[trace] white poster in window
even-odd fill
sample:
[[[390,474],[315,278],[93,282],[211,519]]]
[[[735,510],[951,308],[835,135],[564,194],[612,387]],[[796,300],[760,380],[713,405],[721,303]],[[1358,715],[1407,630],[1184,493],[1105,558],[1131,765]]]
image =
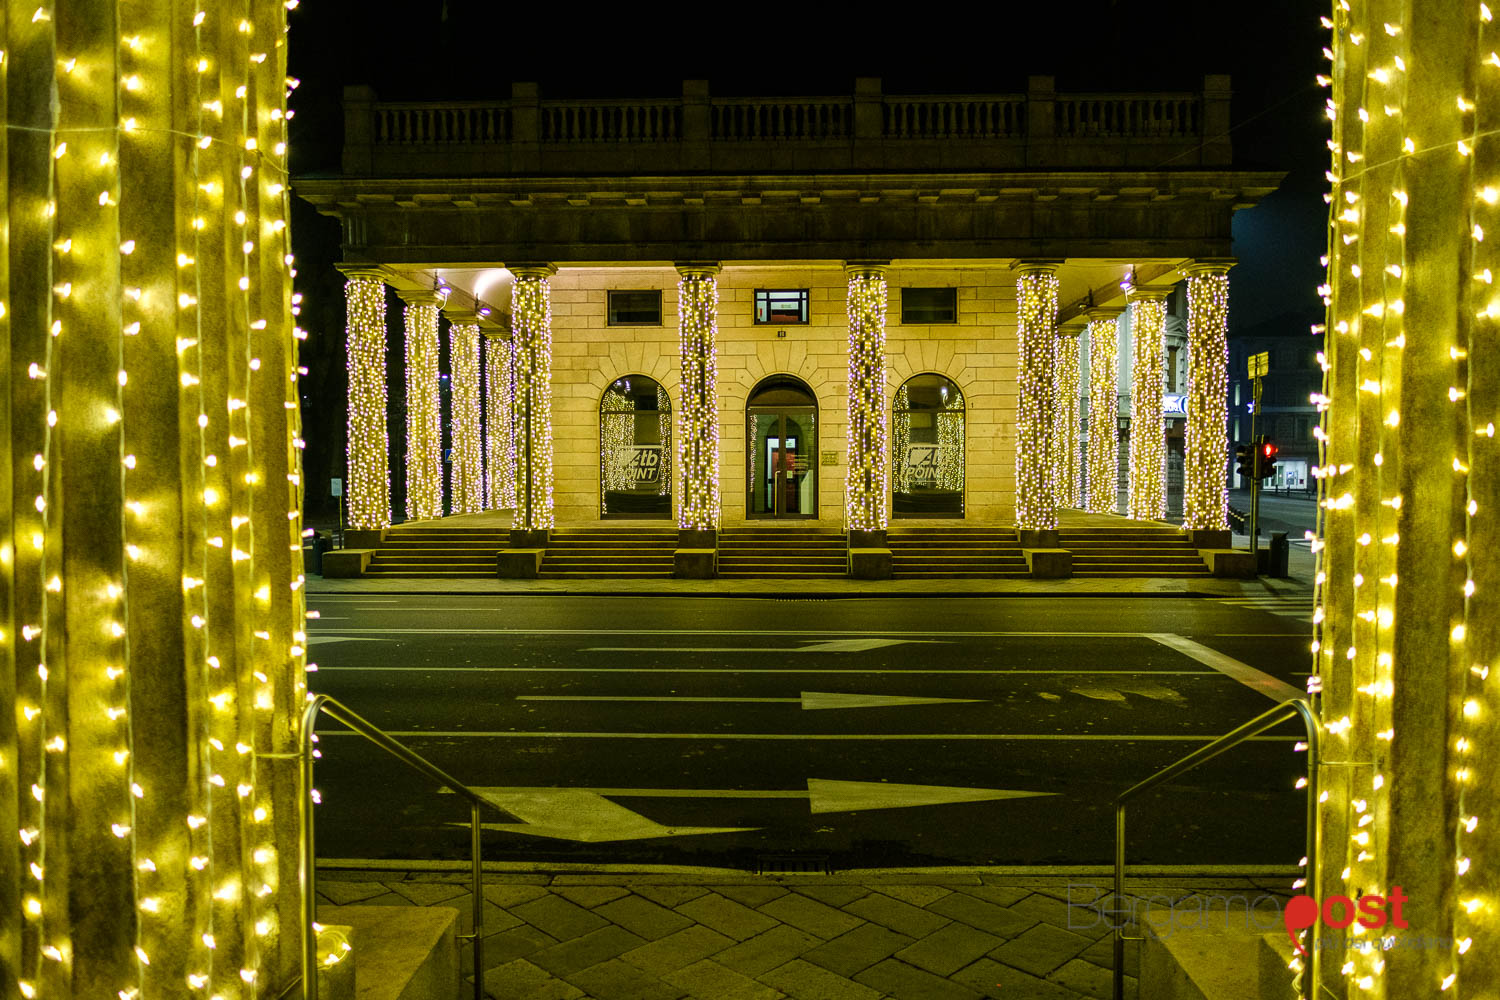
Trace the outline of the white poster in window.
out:
[[[634,445],[613,449],[614,474],[610,479],[620,489],[631,490],[654,485],[660,482],[661,466],[661,445]]]
[[[907,465],[912,484],[916,486],[935,487],[938,482],[938,475],[945,452],[949,450],[940,444],[930,443],[913,443],[908,446]]]

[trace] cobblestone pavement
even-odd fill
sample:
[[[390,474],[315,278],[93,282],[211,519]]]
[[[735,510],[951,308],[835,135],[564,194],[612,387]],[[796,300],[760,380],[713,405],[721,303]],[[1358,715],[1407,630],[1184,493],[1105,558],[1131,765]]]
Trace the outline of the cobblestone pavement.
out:
[[[1113,944],[1101,915],[1085,905],[1102,897],[1108,877],[938,875],[705,877],[652,875],[486,875],[483,985],[493,1000],[774,1000],[783,996],[801,1000],[1079,1000],[1110,997]],[[461,934],[472,927],[472,907],[465,873],[320,872],[319,897],[332,905],[447,905],[460,911]],[[1158,908],[1182,901],[1187,912],[1211,912],[1214,898],[1286,896],[1286,879],[1159,879],[1132,889]],[[1137,945],[1126,943],[1127,998],[1136,996]],[[468,945],[462,956],[465,975],[473,975]]]

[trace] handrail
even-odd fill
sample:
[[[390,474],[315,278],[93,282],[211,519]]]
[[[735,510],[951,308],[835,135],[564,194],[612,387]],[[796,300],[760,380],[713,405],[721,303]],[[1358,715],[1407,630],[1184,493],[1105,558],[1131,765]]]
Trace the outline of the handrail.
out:
[[[458,936],[472,941],[475,1000],[484,1000],[483,981],[483,909],[480,810],[488,802],[449,774],[383,732],[343,704],[325,694],[310,695],[303,713],[299,738],[299,809],[301,824],[299,870],[301,885],[301,927],[303,1000],[317,1000],[317,941],[314,926],[316,914],[313,761],[314,729],[319,714],[324,713],[358,733],[421,773],[468,801],[471,809],[471,830],[473,933]]]
[[[1115,800],[1116,824],[1113,906],[1122,907],[1124,896],[1125,847],[1125,804],[1134,797],[1182,774],[1294,716],[1300,716],[1306,729],[1307,764],[1306,791],[1306,893],[1320,901],[1322,897],[1320,854],[1321,827],[1318,814],[1319,784],[1318,774],[1320,726],[1306,698],[1296,697],[1283,702],[1121,793]],[[1315,920],[1310,929],[1307,960],[1302,969],[1301,996],[1316,997],[1321,981],[1321,923]],[[1124,1000],[1124,926],[1117,913],[1114,929],[1113,962],[1113,1000]]]

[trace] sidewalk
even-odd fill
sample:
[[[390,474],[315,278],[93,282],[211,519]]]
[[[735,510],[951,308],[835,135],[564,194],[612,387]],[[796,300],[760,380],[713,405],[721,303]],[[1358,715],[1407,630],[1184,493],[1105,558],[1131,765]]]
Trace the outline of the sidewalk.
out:
[[[1086,906],[1107,894],[1109,875],[989,874],[982,870],[962,873],[854,872],[843,875],[486,874],[482,982],[493,1000],[683,1000],[881,1000],[1107,1000],[1111,990],[1112,940],[1102,915]],[[319,901],[336,905],[438,905],[459,908],[462,934],[473,929],[467,873],[323,870],[318,873]],[[1271,919],[1290,894],[1290,878],[1199,877],[1131,879],[1131,896],[1157,919],[1175,904],[1201,918],[1243,897]],[[1136,997],[1137,945],[1126,942],[1127,998]],[[465,944],[461,958],[465,974],[472,976],[472,950]]]

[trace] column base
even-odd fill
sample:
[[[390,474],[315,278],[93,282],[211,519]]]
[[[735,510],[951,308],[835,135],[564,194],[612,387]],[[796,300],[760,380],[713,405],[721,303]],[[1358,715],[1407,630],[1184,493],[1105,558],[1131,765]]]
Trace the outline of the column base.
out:
[[[1056,548],[1059,543],[1059,533],[1057,529],[1018,529],[1018,537],[1020,546],[1024,548],[1049,549]]]
[[[710,528],[708,529],[679,529],[677,545],[679,549],[704,549],[717,550],[717,529]]]
[[[861,548],[884,548],[888,545],[886,528],[875,530],[848,530],[847,535],[847,543],[850,550]]]
[[[713,579],[716,575],[716,549],[701,547],[680,547],[674,551],[674,579]]]
[[[510,532],[509,543],[512,548],[523,549],[545,548],[548,543],[550,535],[550,529],[517,529],[513,528]]]
[[[854,547],[852,544],[848,551],[848,574],[850,578],[862,580],[889,580],[892,576],[892,554],[890,549],[883,547]]]
[[[498,577],[504,579],[534,579],[538,577],[543,556],[546,551],[542,548],[512,548],[498,550],[496,568]]]
[[[348,548],[377,548],[383,544],[385,529],[362,529],[346,528],[343,532],[343,547]]]
[[[1213,549],[1217,550],[1228,549],[1232,548],[1232,534],[1230,529],[1191,529],[1183,528],[1184,532],[1195,547],[1202,549]]]

